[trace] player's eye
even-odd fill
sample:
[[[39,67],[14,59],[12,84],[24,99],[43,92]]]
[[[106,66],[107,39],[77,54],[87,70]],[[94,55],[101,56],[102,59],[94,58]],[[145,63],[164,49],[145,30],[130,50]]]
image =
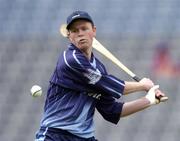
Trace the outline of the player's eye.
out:
[[[74,28],[70,29],[70,33],[74,33],[83,32],[88,32],[89,30],[89,28],[85,26],[82,27],[78,29],[79,28]]]
[[[77,33],[79,31],[76,29],[71,29],[70,32],[73,33]]]
[[[90,29],[87,27],[82,27],[82,31],[88,31]]]

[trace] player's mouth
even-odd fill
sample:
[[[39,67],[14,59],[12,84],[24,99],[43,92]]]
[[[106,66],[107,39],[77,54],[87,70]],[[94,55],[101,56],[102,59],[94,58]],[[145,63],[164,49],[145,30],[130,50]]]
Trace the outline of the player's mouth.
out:
[[[87,42],[87,40],[85,39],[80,39],[79,42],[82,43]]]
[[[77,42],[79,42],[79,44],[85,44],[89,42],[85,39],[81,39]]]

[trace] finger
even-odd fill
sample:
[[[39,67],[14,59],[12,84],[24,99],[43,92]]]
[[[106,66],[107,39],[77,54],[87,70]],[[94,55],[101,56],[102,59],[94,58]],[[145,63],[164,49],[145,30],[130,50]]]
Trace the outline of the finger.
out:
[[[163,93],[157,92],[154,94],[158,97],[162,96],[161,97],[165,96],[165,94]]]

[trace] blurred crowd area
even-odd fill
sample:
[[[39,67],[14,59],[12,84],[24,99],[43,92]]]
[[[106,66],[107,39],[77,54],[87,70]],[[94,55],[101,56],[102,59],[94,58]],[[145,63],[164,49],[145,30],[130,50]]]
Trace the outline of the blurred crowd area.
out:
[[[180,29],[179,24],[180,18],[180,14],[179,10],[180,4],[179,0],[112,0],[108,1],[100,0],[32,0],[0,0],[0,101],[0,140],[5,141],[32,141],[38,128],[42,114],[44,101],[50,76],[55,67],[58,54],[62,52],[66,47],[68,41],[59,34],[59,29],[60,25],[66,22],[66,18],[73,10],[85,10],[93,17],[97,30],[97,39],[110,51],[136,74],[141,77],[150,77],[155,83],[160,85],[160,89],[166,93],[169,98],[168,102],[158,105],[129,117],[121,119],[117,126],[105,121],[97,112],[95,116],[96,128],[96,136],[101,141],[117,141],[121,140],[126,141],[178,141],[180,136],[180,101],[179,103],[180,95],[180,61],[179,63],[180,55]],[[132,79],[110,61],[96,51],[93,51],[106,66],[109,73],[113,74],[119,78],[126,80]],[[38,98],[31,97],[30,92],[30,87],[35,84],[42,86],[43,90],[43,96]],[[141,97],[144,93],[119,99],[127,101]]]

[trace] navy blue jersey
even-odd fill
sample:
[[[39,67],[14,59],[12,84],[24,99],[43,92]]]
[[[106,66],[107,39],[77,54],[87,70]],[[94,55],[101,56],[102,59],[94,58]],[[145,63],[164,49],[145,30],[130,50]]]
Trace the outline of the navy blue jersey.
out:
[[[59,58],[54,72],[50,80],[50,83],[44,108],[44,113],[43,118],[41,122],[41,127],[51,127],[65,130],[77,136],[85,138],[89,138],[94,136],[94,125],[93,118],[95,107],[103,117],[108,121],[116,124],[119,120],[120,114],[122,109],[123,103],[119,103],[115,101],[116,98],[120,98],[123,92],[124,88],[124,81],[120,80],[113,76],[108,74],[103,64],[96,58],[92,55],[89,61],[80,50],[71,43],[68,48]]]

